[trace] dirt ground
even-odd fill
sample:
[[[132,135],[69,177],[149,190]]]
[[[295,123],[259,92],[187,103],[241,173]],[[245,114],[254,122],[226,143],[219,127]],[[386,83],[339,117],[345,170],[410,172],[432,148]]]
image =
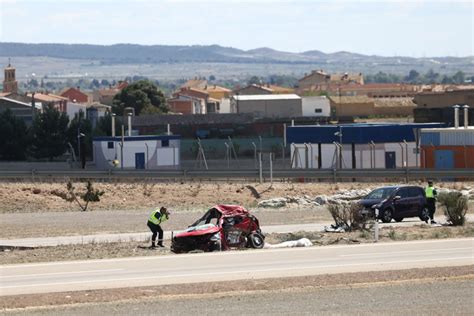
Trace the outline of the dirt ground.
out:
[[[194,210],[203,210],[215,204],[238,204],[251,209],[255,207],[259,201],[276,197],[301,197],[306,195],[312,197],[323,194],[333,194],[341,190],[367,188],[372,188],[393,183],[275,183],[271,186],[267,183],[263,184],[234,182],[235,183],[211,183],[189,182],[185,183],[144,181],[140,182],[120,182],[96,182],[93,187],[104,192],[99,202],[89,204],[91,210],[147,210],[162,205],[181,211]],[[72,211],[80,211],[79,207],[75,204],[67,201],[64,197],[67,192],[66,181],[61,183],[57,182],[0,182],[0,213],[30,213]],[[462,183],[438,183],[437,187],[453,188],[474,187],[474,182],[466,182]],[[85,183],[74,183],[79,191],[84,189]],[[257,198],[247,186],[251,186],[261,196]],[[420,182],[415,182],[411,184],[424,185]]]
[[[0,265],[9,264],[56,261],[79,260],[111,258],[143,256],[170,255],[175,255],[167,248],[163,248],[151,249],[145,248],[150,244],[141,242],[124,242],[120,243],[102,243],[78,245],[67,245],[52,247],[41,247],[27,250],[11,249],[6,251],[0,252]],[[474,237],[474,223],[469,223],[463,227],[453,227],[449,226],[441,227],[434,227],[424,224],[411,227],[396,227],[398,228],[385,227],[381,229],[379,242],[387,242],[403,240],[435,239],[446,238],[469,237]],[[276,244],[281,242],[303,238],[307,238],[311,240],[315,246],[322,246],[340,244],[348,244],[369,243],[373,243],[373,232],[364,231],[341,233],[302,232],[280,234],[276,233],[266,235],[266,242],[272,244]],[[259,251],[252,249],[245,249],[241,251]]]
[[[39,311],[41,315],[62,314],[69,314],[64,308],[91,307],[95,315],[100,310],[107,314],[111,313],[117,304],[138,304],[133,313],[145,311],[144,305],[153,302],[165,302],[170,301],[171,305],[176,304],[184,304],[190,300],[197,300],[207,302],[216,307],[217,302],[225,297],[239,297],[237,304],[248,301],[249,297],[264,293],[275,293],[294,290],[307,292],[320,289],[324,291],[341,288],[354,289],[355,298],[360,297],[360,291],[364,291],[364,287],[373,286],[391,286],[392,291],[394,286],[409,284],[425,284],[433,282],[460,281],[471,282],[474,278],[474,265],[469,266],[430,268],[388,271],[352,273],[268,279],[256,279],[239,281],[173,285],[85,291],[8,296],[0,297],[0,312],[7,314],[24,314]],[[146,313],[152,315],[158,311],[154,310]],[[353,308],[359,305],[355,299]],[[100,305],[109,301],[112,305]],[[417,293],[422,293],[424,290],[419,289]],[[79,316],[86,313],[74,313]],[[382,302],[371,302],[378,305]],[[336,300],[331,304],[339,304]],[[437,293],[432,293],[435,298]]]

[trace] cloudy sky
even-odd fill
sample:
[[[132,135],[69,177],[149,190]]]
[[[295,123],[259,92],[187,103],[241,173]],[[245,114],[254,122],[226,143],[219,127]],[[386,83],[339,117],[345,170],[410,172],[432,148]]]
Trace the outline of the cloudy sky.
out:
[[[124,43],[176,45],[204,45],[215,44],[245,49],[268,47],[284,51],[299,52],[317,49],[325,52],[348,51],[366,54],[410,56],[474,56],[474,0],[412,0],[388,0],[384,1],[362,0],[335,0],[331,1],[301,0],[106,0],[0,0],[0,42],[52,43],[79,43],[102,44]]]

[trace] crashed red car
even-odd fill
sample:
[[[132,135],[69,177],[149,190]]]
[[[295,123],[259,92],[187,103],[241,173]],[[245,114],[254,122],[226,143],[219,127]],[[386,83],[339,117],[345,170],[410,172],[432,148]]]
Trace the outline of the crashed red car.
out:
[[[201,218],[191,225],[185,231],[180,232],[173,236],[172,241],[171,250],[176,253],[183,253],[195,250],[207,252],[222,250],[227,250],[231,248],[242,248],[246,247],[253,248],[263,248],[264,244],[264,236],[261,231],[258,219],[241,206],[233,205],[216,205],[207,211]]]

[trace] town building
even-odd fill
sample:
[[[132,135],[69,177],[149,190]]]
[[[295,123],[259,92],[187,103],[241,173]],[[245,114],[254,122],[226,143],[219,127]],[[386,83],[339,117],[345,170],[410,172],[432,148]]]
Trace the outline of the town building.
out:
[[[70,102],[77,103],[81,103],[86,104],[91,102],[92,100],[92,96],[88,94],[81,91],[79,87],[75,88],[71,87],[67,88],[65,88],[60,92],[60,96],[67,98]]]
[[[310,97],[302,97],[302,115],[306,117],[330,117],[330,103],[329,99],[325,96],[312,96]]]
[[[321,70],[315,70],[298,80],[298,93],[302,93],[304,91],[326,91],[334,88],[334,87],[338,88],[347,85],[363,85],[364,83],[363,75],[361,73],[353,74],[349,73],[339,74],[329,74]]]
[[[34,117],[37,113],[41,112],[42,106],[40,102],[35,102],[34,108],[32,108],[32,102],[24,102],[10,98],[6,97],[0,97],[0,113],[8,109],[12,112],[12,114],[23,120],[27,125],[31,125]]]
[[[60,112],[69,113],[67,109],[68,103],[68,99],[48,92],[44,92],[29,93],[26,95],[30,98],[34,97],[35,101],[41,102],[43,106],[44,107],[48,106],[54,108]]]
[[[414,118],[415,122],[423,123],[426,122],[442,122],[450,126],[454,126],[454,111],[453,106],[458,105],[462,106],[467,104],[469,107],[468,111],[469,115],[469,125],[474,125],[474,88],[469,89],[461,89],[457,90],[421,92],[415,95],[413,101],[416,105],[414,112]],[[463,120],[464,111],[460,111],[461,120]]]
[[[234,89],[234,94],[237,95],[249,95],[270,94],[292,94],[294,93],[294,89],[267,84],[258,85],[256,84],[251,84],[247,86],[246,87],[235,90]]]
[[[16,70],[13,66],[12,68],[10,61],[8,65],[4,70],[3,91],[5,93],[18,93],[18,83],[16,79]]]
[[[289,118],[302,116],[302,98],[295,94],[265,94],[263,95],[235,95],[231,97],[231,113],[251,113],[257,117],[274,118]]]
[[[115,96],[116,95],[129,85],[127,81],[120,81],[114,86],[110,85],[108,89],[103,89],[95,90],[92,95],[92,98],[94,102],[99,102],[99,103],[111,106],[113,105],[113,101]]]

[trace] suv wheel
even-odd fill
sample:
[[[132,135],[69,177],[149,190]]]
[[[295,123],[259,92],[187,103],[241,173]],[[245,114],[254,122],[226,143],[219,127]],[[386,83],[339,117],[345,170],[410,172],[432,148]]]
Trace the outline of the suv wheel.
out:
[[[394,218],[396,222],[402,222],[404,218],[402,217],[396,217]]]
[[[383,210],[381,215],[381,219],[383,223],[387,223],[391,222],[392,218],[392,210],[388,208]]]
[[[419,215],[420,220],[424,221],[428,221],[429,217],[429,211],[427,207],[423,207],[420,213],[420,217]]]

